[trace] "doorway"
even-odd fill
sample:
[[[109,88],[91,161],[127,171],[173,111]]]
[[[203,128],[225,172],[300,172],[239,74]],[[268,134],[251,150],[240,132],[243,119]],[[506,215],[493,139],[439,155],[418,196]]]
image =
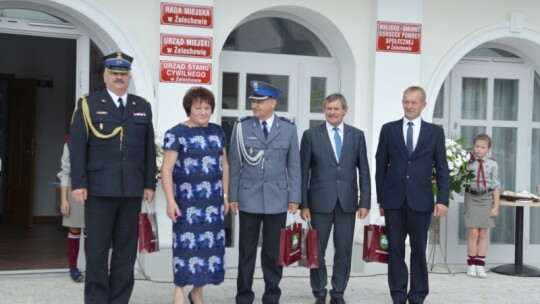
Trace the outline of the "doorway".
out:
[[[491,48],[477,48],[462,59],[454,68],[443,85],[435,108],[434,122],[444,125],[447,137],[456,136],[463,137],[468,148],[472,147],[474,137],[481,133],[487,133],[493,140],[491,155],[498,162],[501,190],[525,190],[535,193],[534,184],[538,182],[532,164],[539,163],[532,158],[539,150],[532,143],[537,142],[540,134],[533,131],[540,117],[537,113],[539,109],[535,101],[538,97],[535,82],[537,75],[531,65],[517,55],[501,49]],[[512,262],[514,251],[515,207],[500,206],[498,216],[495,220],[495,227],[490,229],[489,236],[488,263],[505,263]],[[463,194],[455,195],[456,206],[450,208],[446,228],[447,257],[449,263],[464,263],[468,233],[463,221],[464,199]],[[536,256],[540,249],[537,242],[538,234],[532,220],[536,214],[526,208],[524,234],[526,252],[529,257]]]
[[[0,156],[3,165],[1,169],[0,203],[2,239],[0,254],[3,260],[0,270],[22,270],[67,267],[66,244],[66,230],[62,227],[56,184],[56,175],[60,169],[60,160],[65,134],[69,131],[70,119],[75,102],[76,76],[77,41],[67,35],[59,35],[59,31],[65,33],[67,29],[42,26],[31,28],[29,20],[19,18],[3,17],[0,23],[0,38],[3,46],[0,50],[0,74],[11,76],[0,79],[2,108],[0,119]],[[33,18],[54,19],[52,16],[34,11],[27,11]],[[12,10],[3,10],[3,15],[8,16]],[[26,10],[17,10],[18,15],[24,15]],[[38,257],[34,256],[36,252],[43,253]]]

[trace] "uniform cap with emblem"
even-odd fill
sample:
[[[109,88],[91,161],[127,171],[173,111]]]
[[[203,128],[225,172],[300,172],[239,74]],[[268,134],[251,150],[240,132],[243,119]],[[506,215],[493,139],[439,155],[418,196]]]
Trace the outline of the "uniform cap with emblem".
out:
[[[251,94],[248,98],[248,99],[257,100],[264,100],[269,98],[278,99],[282,91],[271,85],[265,82],[254,80],[249,82],[252,90]]]
[[[131,65],[133,61],[133,57],[130,56],[122,52],[118,51],[108,55],[104,57],[104,62],[105,68],[114,72],[119,73],[128,73],[131,69]]]

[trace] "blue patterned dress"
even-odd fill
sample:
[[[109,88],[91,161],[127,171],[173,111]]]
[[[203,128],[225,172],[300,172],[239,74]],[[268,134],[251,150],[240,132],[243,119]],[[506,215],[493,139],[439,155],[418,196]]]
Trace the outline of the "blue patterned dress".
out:
[[[207,127],[190,127],[180,124],[166,132],[164,140],[164,150],[174,150],[178,152],[178,156],[173,173],[173,193],[181,213],[173,227],[173,259],[174,281],[175,285],[180,286],[192,285],[197,286],[203,286],[207,284],[213,284],[217,285],[223,282],[224,276],[225,233],[222,179],[222,165],[223,149],[226,145],[225,135],[222,128],[218,124],[209,123]]]

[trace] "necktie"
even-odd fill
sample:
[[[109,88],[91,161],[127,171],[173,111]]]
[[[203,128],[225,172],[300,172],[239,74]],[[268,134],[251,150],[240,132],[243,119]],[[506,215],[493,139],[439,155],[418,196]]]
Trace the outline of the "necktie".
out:
[[[266,139],[267,139],[269,132],[267,126],[267,122],[265,121],[262,122],[263,128],[263,132]]]
[[[342,143],[341,138],[339,134],[339,128],[335,127],[333,128],[334,132],[334,138],[336,153],[338,162],[339,161],[341,154],[342,147]]]
[[[480,189],[480,181],[482,181],[485,189],[486,188],[487,188],[486,184],[485,173],[483,166],[483,161],[482,159],[478,159],[479,167],[478,165],[477,182],[477,188]]]
[[[409,155],[412,154],[413,150],[414,150],[413,145],[413,127],[414,123],[410,121],[407,123],[408,125],[406,140],[406,144]]]
[[[118,108],[121,114],[123,115],[125,110],[125,106],[124,106],[122,98],[119,98],[118,100],[119,106]]]

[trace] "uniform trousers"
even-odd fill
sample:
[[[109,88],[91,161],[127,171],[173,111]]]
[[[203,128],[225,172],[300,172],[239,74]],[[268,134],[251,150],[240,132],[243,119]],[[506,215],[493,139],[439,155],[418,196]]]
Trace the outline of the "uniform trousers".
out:
[[[138,215],[141,210],[141,198],[107,197],[88,197],[85,203],[85,221],[87,229],[87,238],[88,242],[86,260],[85,297],[85,304],[94,303],[98,304],[109,303],[128,303],[134,286],[134,266],[137,254],[138,228]],[[109,250],[112,244],[112,250],[109,274]]]
[[[279,255],[280,235],[280,229],[285,226],[287,216],[287,212],[276,214],[264,214],[240,212],[239,256],[236,303],[241,304],[250,304],[254,302],[254,293],[252,289],[255,266],[260,232],[262,223],[262,235],[261,264],[265,285],[265,290],[262,299],[263,304],[272,304],[279,303],[281,292],[279,286],[282,276],[283,267],[279,266],[277,263]]]

